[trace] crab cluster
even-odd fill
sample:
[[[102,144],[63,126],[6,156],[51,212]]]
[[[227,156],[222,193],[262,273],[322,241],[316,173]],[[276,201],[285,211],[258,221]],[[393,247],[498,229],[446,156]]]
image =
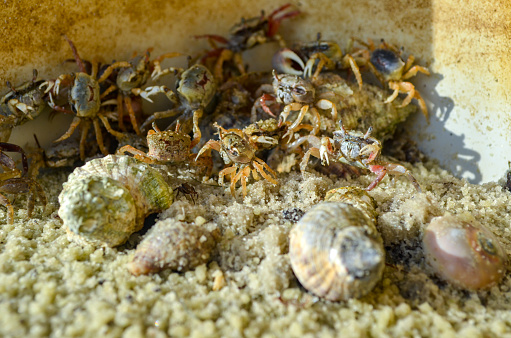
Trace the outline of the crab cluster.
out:
[[[233,26],[228,37],[210,34],[195,37],[208,39],[211,48],[197,55],[189,56],[187,67],[162,67],[163,60],[184,56],[178,52],[169,52],[151,59],[152,48],[131,59],[109,63],[83,60],[71,40],[65,36],[79,71],[47,80],[38,79],[37,70],[30,81],[9,89],[0,102],[0,164],[5,170],[0,175],[0,193],[29,193],[28,217],[32,212],[36,196],[44,206],[46,201],[43,190],[35,180],[40,167],[73,166],[92,157],[98,157],[75,169],[59,198],[59,213],[71,236],[111,246],[123,244],[133,232],[138,231],[148,213],[164,211],[180,192],[196,203],[199,196],[188,182],[172,189],[159,172],[164,166],[184,166],[204,181],[217,174],[220,186],[228,176],[231,196],[236,197],[236,185],[240,182],[243,197],[247,196],[250,176],[257,180],[261,177],[276,187],[279,183],[279,174],[298,167],[304,175],[312,155],[325,167],[336,164],[348,165],[352,173],[372,172],[378,176],[364,189],[348,189],[350,198],[331,199],[305,215],[292,233],[290,246],[291,262],[299,280],[314,293],[333,300],[357,297],[369,292],[380,277],[383,269],[384,253],[376,227],[375,208],[367,192],[375,188],[387,175],[405,175],[417,192],[421,193],[421,185],[404,165],[386,161],[381,155],[383,141],[392,137],[397,125],[418,109],[411,102],[415,99],[424,116],[428,116],[426,103],[409,79],[420,73],[430,75],[426,67],[414,65],[415,59],[411,54],[404,60],[403,51],[384,41],[376,48],[373,42],[354,39],[345,53],[336,42],[322,39],[319,33],[316,41],[293,43],[289,48],[277,29],[285,21],[301,14],[288,3],[269,14],[245,19]],[[135,275],[157,271],[163,266],[187,269],[208,260],[214,247],[213,236],[199,227],[163,222],[151,231],[150,239],[145,241],[130,268]],[[45,108],[74,116],[69,129],[55,141],[64,150],[40,149],[32,157],[31,172],[23,148],[7,142],[13,128],[37,117]],[[243,61],[243,52],[262,44],[277,42],[280,49],[273,55],[273,72],[249,72]],[[330,255],[330,245],[346,247],[356,239],[353,249],[366,242],[367,251],[347,252],[340,260]],[[318,266],[326,271],[342,271],[327,285],[315,281],[321,271],[308,263],[319,261]],[[158,99],[167,107],[163,111],[149,112],[142,104],[143,100],[152,102]],[[271,162],[270,158],[299,157],[298,161],[286,167]],[[425,239],[428,256],[437,261],[436,251],[429,234]],[[5,196],[0,194],[0,204],[8,208],[8,222],[13,222],[13,208]],[[17,169],[15,161],[4,152],[21,152],[23,171]],[[158,83],[161,77],[175,76],[175,89]],[[323,243],[326,233],[341,241]],[[361,262],[342,261],[358,254]],[[58,160],[49,154],[70,154]],[[376,78],[382,85],[371,85],[370,77]],[[72,136],[79,129],[78,139],[72,146]],[[350,206],[358,200],[371,202],[367,209],[362,202]],[[456,280],[458,274],[454,273],[445,278]],[[88,134],[92,124],[95,134]],[[178,246],[182,252],[171,251]],[[439,261],[444,267],[450,262]]]

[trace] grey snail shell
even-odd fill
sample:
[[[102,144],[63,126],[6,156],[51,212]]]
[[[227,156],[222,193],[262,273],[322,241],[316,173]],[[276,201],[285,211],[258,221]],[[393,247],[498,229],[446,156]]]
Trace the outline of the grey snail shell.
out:
[[[173,202],[173,190],[169,187],[160,173],[146,164],[128,156],[120,156],[110,155],[103,158],[91,160],[81,167],[76,168],[69,177],[59,197],[60,208],[58,212],[68,230],[71,239],[79,241],[83,240],[113,247],[123,244],[131,234],[142,228],[144,220],[149,214],[166,210]]]
[[[290,234],[290,247],[289,252],[292,269],[300,282],[305,288],[320,297],[333,301],[337,301],[360,297],[370,292],[381,278],[383,272],[385,257],[383,242],[375,226],[375,216],[374,203],[369,195],[362,188],[338,188],[327,193],[328,201],[319,203],[306,213],[293,227]]]
[[[488,229],[471,217],[448,215],[434,218],[425,230],[423,237],[423,248],[427,262],[433,269],[436,275],[449,282],[461,288],[475,290],[491,287],[501,281],[506,271],[506,265],[507,259],[506,254],[498,240]]]

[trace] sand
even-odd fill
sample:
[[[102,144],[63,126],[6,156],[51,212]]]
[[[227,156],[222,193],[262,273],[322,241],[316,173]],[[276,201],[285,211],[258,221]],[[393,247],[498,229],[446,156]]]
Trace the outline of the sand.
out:
[[[387,253],[383,278],[367,296],[343,302],[328,302],[313,296],[300,286],[291,269],[288,254],[288,234],[297,216],[323,199],[326,192],[332,188],[349,185],[365,187],[373,180],[374,174],[346,179],[321,174],[311,169],[303,176],[297,171],[278,175],[279,187],[265,181],[249,182],[247,197],[243,200],[239,188],[237,198],[231,197],[228,185],[220,187],[213,179],[203,185],[184,171],[169,167],[170,184],[176,187],[185,182],[194,186],[199,195],[196,204],[181,194],[169,209],[156,216],[156,220],[168,218],[190,222],[198,221],[208,227],[218,228],[221,234],[211,261],[190,271],[180,273],[169,271],[135,277],[126,268],[142,235],[136,233],[125,246],[108,248],[70,242],[58,214],[58,194],[70,171],[46,171],[39,180],[50,198],[46,215],[38,205],[32,219],[27,220],[24,198],[20,196],[15,202],[15,225],[6,224],[5,208],[0,209],[0,312],[0,336],[8,336],[163,337],[167,336],[222,337],[259,336],[270,337],[339,336],[348,337],[371,336],[453,336],[474,337],[511,335],[511,281],[508,272],[502,283],[484,291],[467,291],[454,287],[434,276],[424,261],[420,241],[424,228],[433,216],[469,212],[498,236],[506,252],[511,250],[510,216],[511,194],[497,183],[474,185],[454,177],[431,161],[406,165],[421,184],[424,193],[418,193],[406,178],[398,178],[392,183],[388,177],[369,194],[377,201],[378,228],[382,235]],[[155,223],[153,216],[147,223]]]

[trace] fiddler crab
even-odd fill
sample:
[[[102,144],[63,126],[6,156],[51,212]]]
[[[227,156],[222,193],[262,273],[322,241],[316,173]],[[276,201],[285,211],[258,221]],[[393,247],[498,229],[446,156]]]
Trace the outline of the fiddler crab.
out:
[[[205,107],[211,102],[216,92],[217,86],[214,78],[210,71],[204,66],[199,64],[195,64],[185,70],[180,68],[171,68],[163,70],[159,69],[155,69],[152,76],[154,81],[163,75],[173,72],[177,72],[177,81],[176,88],[177,94],[166,86],[161,86],[147,87],[143,96],[146,100],[152,102],[151,96],[162,93],[173,103],[173,107],[168,110],[155,113],[144,122],[141,127],[142,131],[156,120],[174,116],[181,115],[177,118],[183,125],[183,132],[186,133],[190,132],[189,122],[197,112],[201,117]],[[176,123],[169,125],[170,129],[174,128]]]
[[[276,116],[269,107],[267,103],[275,101],[280,104],[284,104],[285,106],[279,116],[279,127],[286,123],[288,124],[287,131],[283,138],[288,138],[288,142],[290,142],[294,133],[301,129],[305,129],[309,130],[311,134],[316,135],[320,128],[320,116],[317,108],[324,110],[331,110],[332,118],[337,121],[337,109],[334,103],[329,100],[315,96],[315,87],[312,82],[295,75],[285,74],[277,74],[274,69],[273,74],[274,79],[272,85],[263,85],[260,89],[266,92],[273,92],[273,94],[263,94],[255,103],[252,111],[252,115],[256,114],[256,109],[260,106],[266,112],[272,116]],[[302,120],[309,111],[312,116],[313,121],[312,125],[305,124],[301,124]],[[285,122],[292,111],[299,111],[298,115],[293,123]]]
[[[420,108],[424,116],[428,119],[428,112],[427,107],[423,99],[412,83],[403,81],[415,76],[419,72],[430,76],[429,70],[424,67],[418,65],[414,65],[415,57],[410,54],[405,62],[402,58],[403,49],[398,50],[396,47],[382,40],[381,44],[377,49],[372,40],[368,39],[368,43],[355,39],[358,42],[368,49],[362,49],[355,53],[364,58],[367,65],[371,71],[382,83],[386,83],[393,92],[386,100],[385,103],[391,102],[401,93],[407,94],[406,98],[402,101],[401,107],[405,107],[415,98],[418,102]]]
[[[143,96],[148,95],[140,88],[145,85],[154,69],[159,69],[161,61],[166,58],[171,58],[184,55],[180,53],[166,53],[151,61],[150,58],[151,47],[142,55],[136,56],[129,61],[121,61],[113,63],[106,68],[97,82],[101,82],[109,78],[114,70],[121,68],[115,75],[115,84],[113,84],[101,95],[103,97],[116,90],[118,91],[117,99],[118,121],[120,130],[126,130],[124,123],[124,106],[126,107],[130,120],[133,129],[137,135],[141,134],[137,119],[137,115],[133,107],[132,96]]]
[[[27,178],[28,168],[28,162],[27,157],[23,149],[15,144],[0,142],[0,166],[3,168],[4,172],[0,174],[0,205],[7,207],[7,216],[9,225],[14,223],[14,210],[12,205],[7,198],[3,195],[4,193],[11,194],[30,193],[27,204],[27,217],[31,217],[34,207],[36,196],[39,200],[44,208],[47,202],[46,196],[41,186],[34,180],[28,177]],[[15,161],[9,156],[4,153],[6,152],[17,152],[21,154],[22,159],[23,171],[21,172],[16,166]]]
[[[24,83],[19,86],[15,87],[7,80],[7,85],[10,89],[0,100],[0,141],[4,142],[8,141],[13,128],[37,117],[47,106],[46,101],[47,91],[43,90],[41,85],[46,81],[42,80],[38,80],[38,72],[34,68],[32,80]]]
[[[99,121],[100,120],[108,132],[117,138],[124,138],[123,134],[112,129],[105,114],[101,110],[101,99],[99,83],[105,80],[106,76],[97,80],[98,63],[93,61],[91,74],[87,74],[85,65],[78,53],[72,41],[64,35],[72,50],[76,63],[81,71],[77,73],[60,75],[58,79],[54,81],[47,81],[45,84],[49,93],[49,105],[54,110],[76,115],[66,133],[53,142],[60,142],[70,137],[78,126],[81,125],[80,156],[81,160],[85,160],[85,150],[87,134],[92,121],[95,132],[98,145],[102,153],[106,156],[109,152],[104,145],[102,133]],[[63,103],[62,105],[56,104],[55,101]]]
[[[341,70],[350,68],[355,76],[360,89],[362,89],[362,77],[356,59],[348,53],[344,54],[339,46],[336,42],[327,40],[321,40],[321,34],[319,33],[316,41],[303,43],[296,43],[291,49],[284,48],[274,54],[272,62],[274,68],[283,73],[311,78],[314,80],[318,78],[320,72],[324,69],[337,69]]]
[[[279,28],[282,20],[294,17],[300,14],[298,10],[283,12],[292,6],[288,3],[276,9],[267,17],[263,10],[260,16],[247,19],[242,18],[241,22],[233,26],[230,30],[230,36],[226,38],[222,36],[212,34],[196,36],[196,38],[208,38],[212,50],[208,51],[201,59],[201,63],[206,64],[208,59],[212,58],[216,58],[214,66],[214,74],[218,81],[222,82],[224,77],[223,66],[225,62],[233,61],[237,69],[240,74],[245,74],[246,72],[241,53],[258,45],[273,41],[277,41],[284,48],[285,42],[281,36],[277,34]],[[224,47],[217,47],[216,42],[226,45]]]
[[[311,146],[305,154],[300,165],[300,170],[304,173],[311,155],[317,158],[321,159],[323,165],[328,165],[332,162],[344,163],[355,167],[369,170],[377,175],[376,179],[365,189],[369,191],[376,187],[386,174],[397,175],[406,175],[418,192],[421,192],[421,187],[410,171],[400,164],[386,162],[381,159],[380,155],[382,146],[379,140],[371,137],[372,127],[369,128],[365,134],[358,131],[346,131],[341,121],[339,121],[340,130],[333,132],[333,138],[325,137],[320,138],[313,135],[304,136],[299,138],[288,147],[292,149],[297,147],[307,141]]]
[[[195,111],[193,119],[193,139],[187,134],[179,130],[181,126],[178,121],[174,131],[169,130],[165,131],[161,131],[153,121],[153,130],[149,130],[147,134],[147,143],[149,150],[146,154],[130,145],[125,145],[118,150],[116,154],[124,154],[129,153],[139,160],[149,164],[173,164],[182,163],[193,164],[201,168],[201,172],[205,172],[207,177],[209,177],[212,169],[212,159],[210,156],[202,157],[200,162],[196,161],[196,155],[190,152],[200,141],[201,137],[201,133],[198,125],[198,121],[201,116],[201,112]]]
[[[258,149],[251,139],[240,129],[224,129],[215,122],[212,127],[217,128],[220,140],[209,140],[201,149],[197,155],[196,160],[200,158],[202,154],[211,149],[215,150],[219,152],[226,165],[233,165],[224,169],[219,172],[219,184],[223,186],[223,180],[225,175],[230,175],[230,188],[232,196],[235,197],[235,186],[237,182],[241,180],[243,198],[247,193],[246,183],[251,173],[255,180],[259,179],[258,173],[264,178],[273,184],[277,185],[276,174],[263,160],[255,156],[255,153]]]

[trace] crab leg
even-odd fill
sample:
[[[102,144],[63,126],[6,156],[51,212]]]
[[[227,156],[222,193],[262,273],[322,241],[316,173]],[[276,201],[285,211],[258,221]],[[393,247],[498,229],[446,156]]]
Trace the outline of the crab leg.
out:
[[[119,68],[129,68],[133,66],[128,62],[126,61],[120,61],[112,64],[104,71],[102,75],[97,81],[100,83],[106,80],[112,73],[114,69]]]
[[[223,180],[225,175],[231,175],[231,174],[236,172],[237,168],[234,164],[233,166],[225,168],[219,172],[219,181],[218,181],[220,185],[223,185]],[[232,182],[232,177],[231,180]],[[234,197],[234,192],[233,195]]]
[[[70,137],[81,122],[81,118],[75,116],[69,128],[66,132],[66,133],[61,136],[61,137],[54,141],[56,144],[56,142],[60,142]]]
[[[130,96],[125,96],[124,99],[124,101],[126,105],[133,128],[135,131],[137,135],[141,135],[140,129],[139,129],[135,113],[133,109],[132,102]]]
[[[8,199],[4,196],[1,193],[0,195],[0,205],[2,205],[6,207],[7,209],[7,214],[8,224],[13,224],[14,222],[14,210],[12,205]],[[2,188],[1,186],[0,189]]]
[[[276,173],[262,160],[256,157],[255,157],[253,163],[259,173],[267,180],[276,185],[278,184],[278,182],[267,174],[264,169],[266,169],[272,176],[276,178]]]

